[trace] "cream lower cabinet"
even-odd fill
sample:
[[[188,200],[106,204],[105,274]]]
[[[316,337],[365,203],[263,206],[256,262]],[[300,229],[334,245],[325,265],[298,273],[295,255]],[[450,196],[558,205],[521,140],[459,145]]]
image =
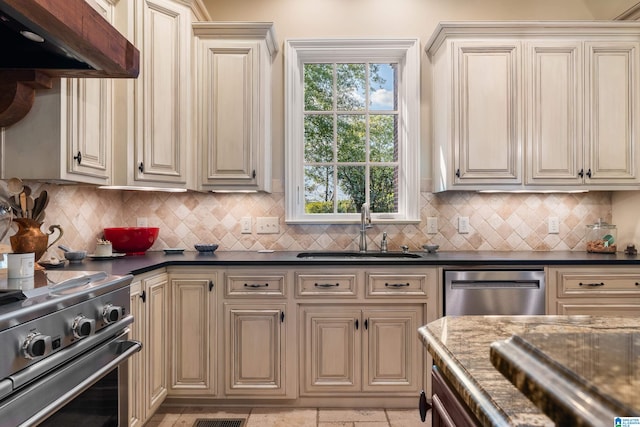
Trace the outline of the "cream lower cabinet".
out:
[[[290,305],[287,301],[288,274],[279,270],[247,268],[243,269],[229,269],[225,274],[225,301],[223,305],[224,355],[224,394],[228,397],[277,398],[295,398],[295,353],[290,340],[295,330],[294,325],[295,317],[294,310],[289,310]]]
[[[331,274],[313,269],[296,271],[296,300],[298,307],[300,362],[300,396],[328,397],[342,394],[361,397],[381,395],[406,396],[417,395],[423,388],[431,389],[424,369],[428,359],[416,331],[419,326],[437,317],[437,268],[412,268],[410,274],[401,269],[368,268],[364,269],[332,269]]]
[[[640,268],[626,267],[587,267],[583,268],[569,267],[556,267],[548,269],[548,296],[547,313],[562,315],[585,315],[636,316],[640,315]]]
[[[218,330],[217,323],[216,296],[217,270],[198,273],[172,272],[170,278],[170,316],[171,320],[170,341],[170,382],[168,394],[171,396],[196,395],[216,396],[217,392],[216,358],[211,356],[218,352],[217,341]]]
[[[131,311],[134,316],[134,323],[131,329],[131,338],[138,340],[143,344],[141,351],[137,353],[130,359],[129,372],[129,383],[131,391],[129,397],[129,426],[142,425],[149,419],[162,403],[167,395],[168,384],[167,380],[168,328],[168,275],[164,272],[141,276],[134,279],[131,288]]]
[[[423,386],[422,358],[416,334],[417,329],[423,322],[422,312],[423,308],[420,304],[410,305],[386,305],[382,307],[367,307],[362,309],[347,304],[343,306],[327,305],[301,305],[300,310],[303,326],[302,361],[302,372],[304,380],[300,394],[314,394],[368,391],[372,392],[417,393]]]

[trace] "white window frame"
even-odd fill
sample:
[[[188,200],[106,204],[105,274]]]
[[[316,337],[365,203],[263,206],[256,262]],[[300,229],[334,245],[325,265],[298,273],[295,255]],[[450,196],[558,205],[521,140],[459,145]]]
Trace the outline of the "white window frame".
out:
[[[303,74],[304,64],[309,62],[324,63],[347,62],[398,63],[398,141],[399,147],[398,212],[390,214],[372,213],[372,221],[387,223],[418,223],[420,219],[419,211],[420,189],[420,62],[419,39],[293,39],[285,41],[285,222],[290,223],[352,223],[360,221],[360,213],[322,214],[305,214],[304,193],[304,78]]]

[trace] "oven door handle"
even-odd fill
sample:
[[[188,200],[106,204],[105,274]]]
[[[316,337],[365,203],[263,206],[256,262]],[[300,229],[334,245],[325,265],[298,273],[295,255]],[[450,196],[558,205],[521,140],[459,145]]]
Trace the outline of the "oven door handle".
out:
[[[120,340],[126,335],[127,331],[121,335],[78,358],[58,368],[13,394],[0,404],[0,419],[13,425],[28,426],[34,426],[45,420],[115,368],[141,349],[142,343],[132,340]]]

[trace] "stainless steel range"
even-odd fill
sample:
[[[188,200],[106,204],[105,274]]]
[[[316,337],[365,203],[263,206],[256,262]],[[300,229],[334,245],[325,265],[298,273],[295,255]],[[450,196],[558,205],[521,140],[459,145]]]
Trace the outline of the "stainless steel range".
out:
[[[140,342],[127,340],[128,327],[133,321],[130,311],[130,291],[131,275],[113,276],[101,271],[37,271],[33,279],[0,279],[0,425],[23,426],[39,425],[108,426],[126,425],[127,409],[125,369],[121,369],[122,363],[141,348]]]

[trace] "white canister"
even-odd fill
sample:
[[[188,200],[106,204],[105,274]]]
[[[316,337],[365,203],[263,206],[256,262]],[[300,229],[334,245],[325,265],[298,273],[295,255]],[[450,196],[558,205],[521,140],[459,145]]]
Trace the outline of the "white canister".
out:
[[[34,268],[35,260],[34,253],[22,253],[18,254],[14,253],[7,254],[8,279],[21,278],[29,278],[34,276]]]

